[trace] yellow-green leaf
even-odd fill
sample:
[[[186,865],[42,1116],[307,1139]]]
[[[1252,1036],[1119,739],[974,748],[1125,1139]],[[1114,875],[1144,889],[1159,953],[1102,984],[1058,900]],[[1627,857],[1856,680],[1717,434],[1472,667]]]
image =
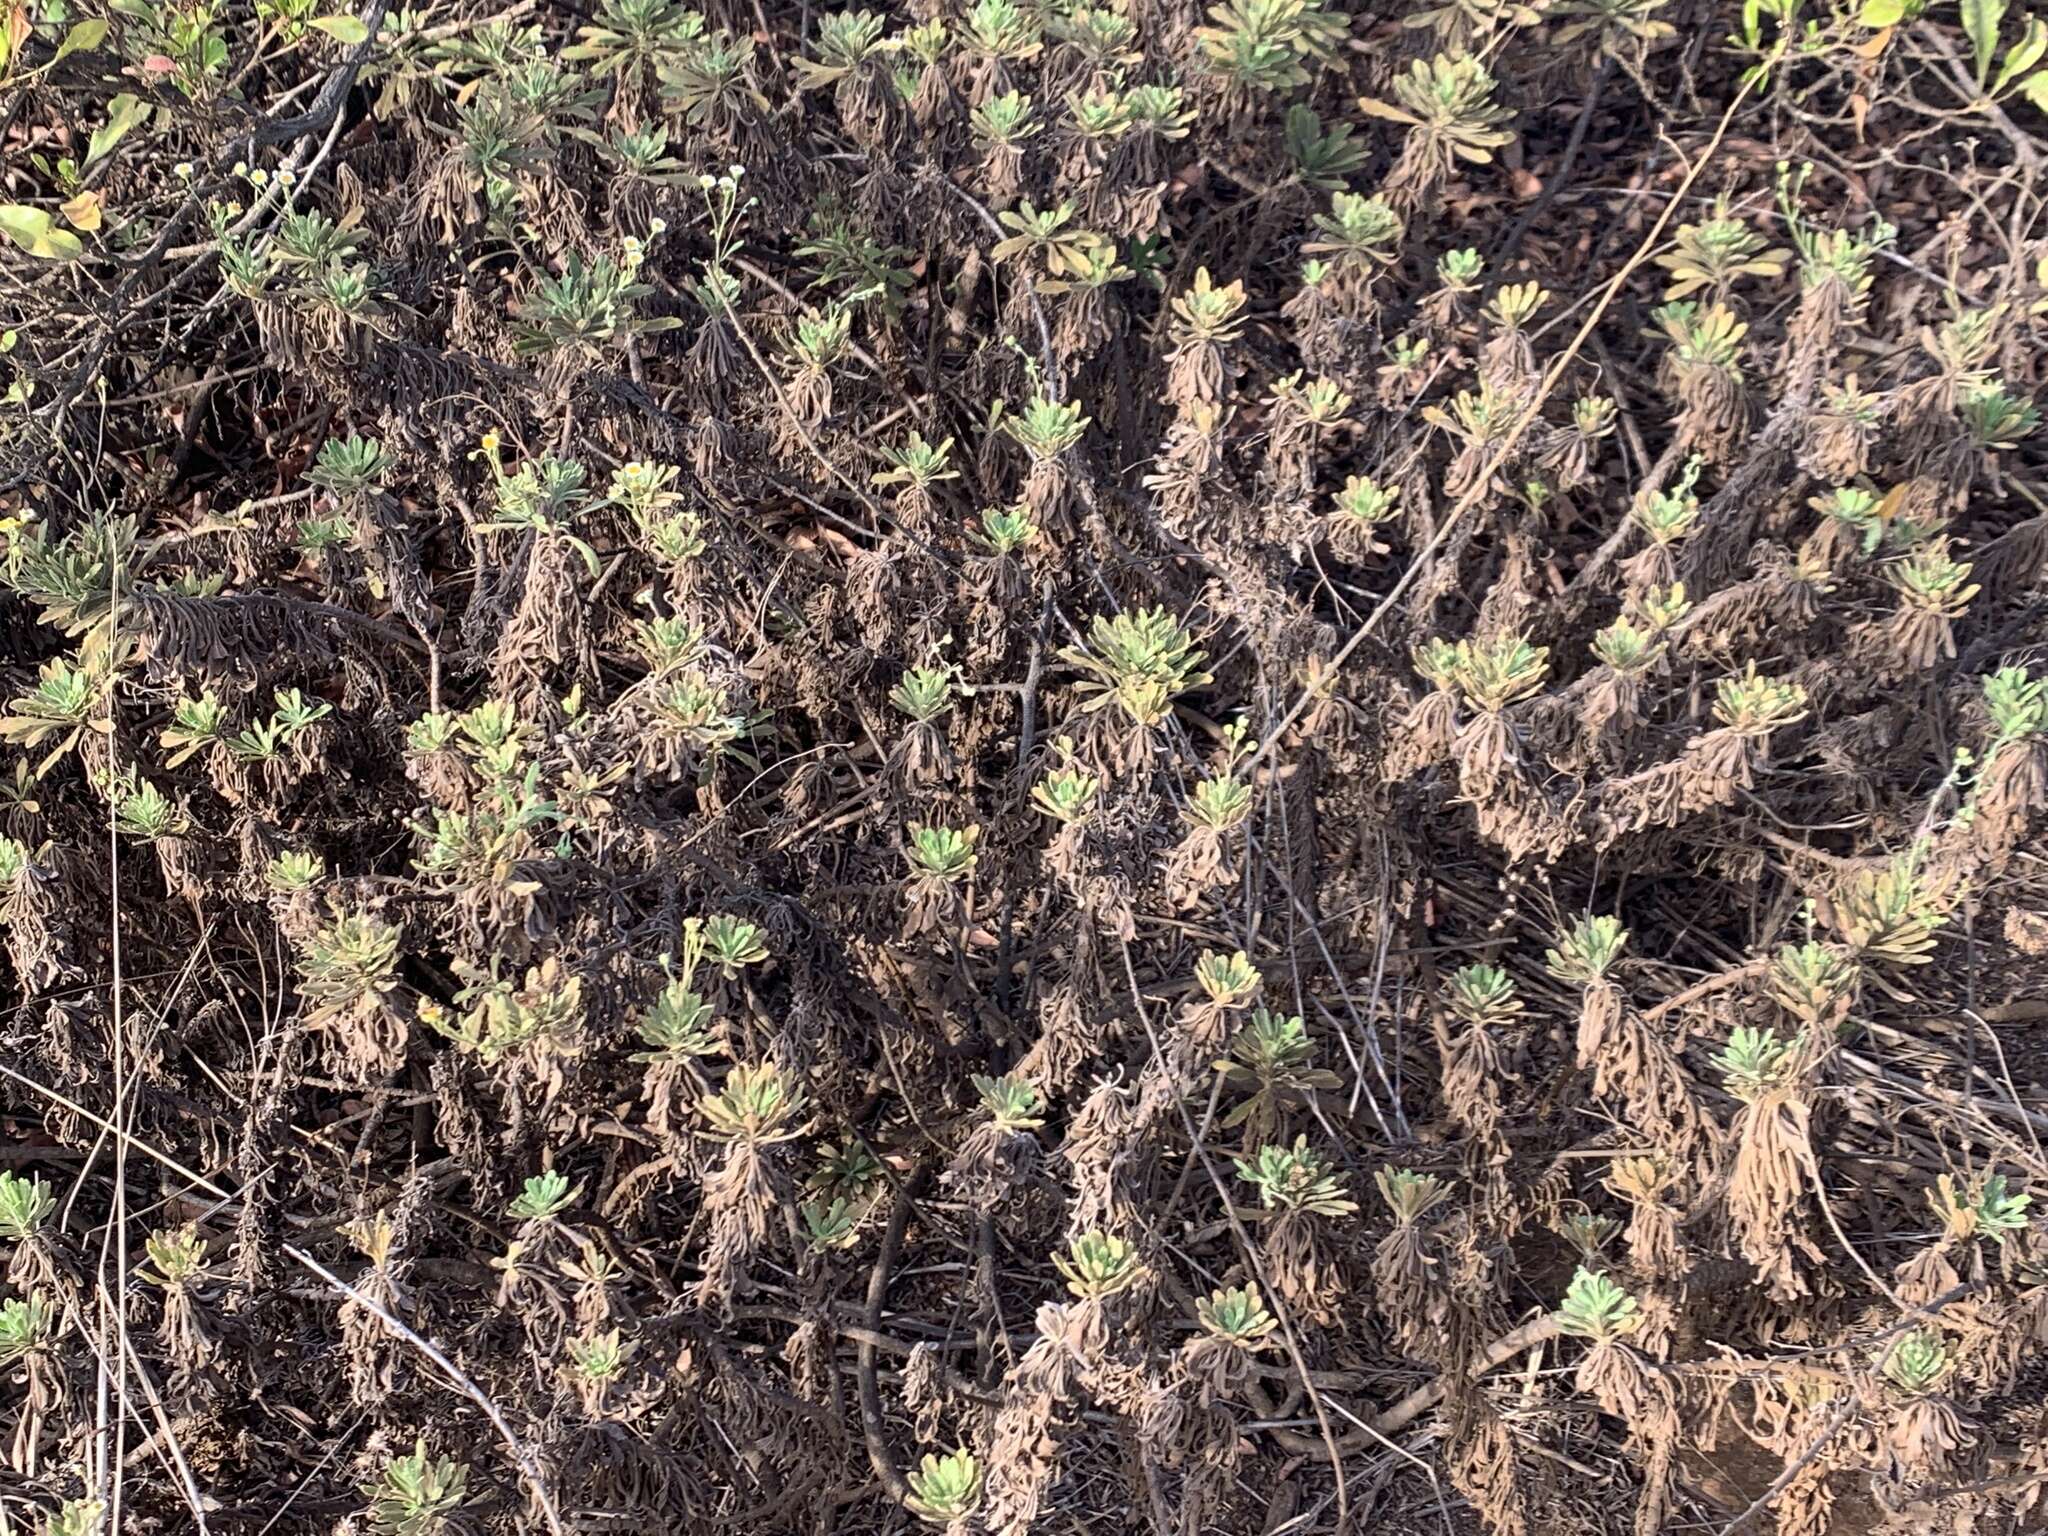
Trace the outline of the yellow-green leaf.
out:
[[[108,122],[92,134],[89,141],[85,164],[89,165],[110,153],[126,135],[145,119],[149,110],[149,105],[133,94],[123,93],[112,98],[108,105]]]
[[[72,260],[83,253],[83,245],[75,236],[57,226],[48,213],[30,206],[0,204],[0,231],[14,244],[31,255],[50,260]]]
[[[17,4],[0,5],[0,73],[5,73],[9,62],[32,31],[25,5]]]
[[[2048,51],[2048,25],[2038,17],[2028,16],[2022,38],[2006,51],[1992,88],[1993,94],[2001,94],[2010,82],[2020,77],[2038,63]]]
[[[101,228],[103,217],[103,206],[100,193],[87,189],[61,205],[60,211],[64,218],[73,228],[85,233],[97,232]]]
[[[1904,0],[1866,0],[1857,17],[1862,25],[1875,29],[1893,26],[1903,19],[1905,7]]]
[[[2020,83],[2019,90],[2038,110],[2048,113],[2048,68],[2037,71]]]
[[[1370,97],[1356,98],[1356,105],[1362,111],[1371,116],[1412,126],[1418,121],[1413,115],[1389,103]]]
[[[105,40],[110,30],[110,23],[103,19],[92,19],[77,23],[70,28],[60,43],[52,60],[53,64],[76,52],[96,50]]]
[[[313,18],[310,24],[346,45],[358,45],[367,40],[369,34],[365,23],[355,16],[338,14]]]

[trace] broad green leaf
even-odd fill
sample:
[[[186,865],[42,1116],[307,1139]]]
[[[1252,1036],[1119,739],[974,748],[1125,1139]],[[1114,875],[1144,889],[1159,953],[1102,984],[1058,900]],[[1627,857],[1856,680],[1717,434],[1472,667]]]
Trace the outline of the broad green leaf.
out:
[[[1861,24],[1874,29],[1896,25],[1904,16],[1904,0],[1866,0],[1857,18]]]
[[[149,110],[149,105],[133,94],[123,93],[112,98],[108,105],[108,122],[92,134],[88,146],[85,164],[90,165],[111,152],[125,136],[144,120]]]
[[[2037,17],[2029,16],[2021,39],[2007,50],[1992,88],[1993,95],[2002,93],[2008,84],[2028,71],[2048,53],[2048,24]]]
[[[105,19],[90,19],[73,25],[61,41],[52,60],[53,64],[64,59],[72,53],[97,49],[105,40],[111,26]]]
[[[72,260],[83,253],[83,245],[75,236],[57,226],[48,213],[31,207],[10,204],[0,206],[0,233],[29,254],[49,260]]]
[[[1999,25],[2007,8],[2007,0],[1961,0],[1961,17],[1964,30],[1973,44],[1975,77],[1980,86],[1985,83],[1997,43]]]
[[[310,24],[348,46],[358,45],[367,40],[369,34],[365,23],[355,16],[338,14],[313,18]]]
[[[2037,71],[2022,81],[2018,89],[2038,110],[2048,114],[2048,68]]]

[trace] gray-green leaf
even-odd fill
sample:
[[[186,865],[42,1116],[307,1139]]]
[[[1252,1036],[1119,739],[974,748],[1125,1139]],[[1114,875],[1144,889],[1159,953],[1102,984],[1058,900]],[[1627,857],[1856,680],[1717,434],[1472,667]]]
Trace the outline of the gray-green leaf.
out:
[[[150,106],[134,94],[123,93],[112,98],[108,105],[108,122],[90,136],[85,163],[89,165],[111,153],[121,140],[146,118]]]
[[[353,46],[363,43],[368,37],[368,29],[363,21],[353,15],[330,15],[313,18],[310,24],[346,45]]]

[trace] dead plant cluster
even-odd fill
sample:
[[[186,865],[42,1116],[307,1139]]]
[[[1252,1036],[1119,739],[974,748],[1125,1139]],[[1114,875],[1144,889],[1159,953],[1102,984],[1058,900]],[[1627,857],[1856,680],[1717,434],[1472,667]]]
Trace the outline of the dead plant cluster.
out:
[[[0,1096],[0,1530],[97,1531],[1040,1533],[2011,1533],[2048,1520],[2048,1242],[2039,1205],[2048,1117],[2048,488],[2035,394],[2048,341],[2048,20],[2013,0],[1218,0],[912,0],[895,11],[652,0],[458,0],[322,14],[310,0],[21,0],[0,10]]]

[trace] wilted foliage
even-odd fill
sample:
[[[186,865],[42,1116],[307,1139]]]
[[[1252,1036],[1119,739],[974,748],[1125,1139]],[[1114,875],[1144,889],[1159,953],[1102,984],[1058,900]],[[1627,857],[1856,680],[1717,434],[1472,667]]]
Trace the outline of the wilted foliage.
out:
[[[25,0],[0,8],[0,1094],[0,1528],[423,1536],[577,1532],[1315,1534],[2016,1533],[2044,1521],[2048,1130],[2048,463],[2038,399],[2048,347],[2048,13],[2013,0],[924,0],[904,8],[473,0],[331,12],[285,0]]]

